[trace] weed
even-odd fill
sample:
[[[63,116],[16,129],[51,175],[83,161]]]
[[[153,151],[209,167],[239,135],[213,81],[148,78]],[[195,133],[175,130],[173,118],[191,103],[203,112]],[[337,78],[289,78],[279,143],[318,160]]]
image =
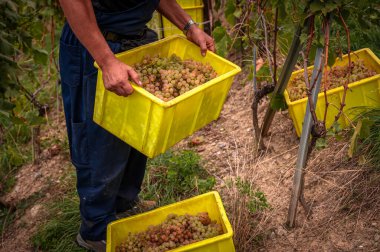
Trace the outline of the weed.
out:
[[[223,193],[222,197],[225,203],[228,216],[234,231],[234,243],[236,247],[236,251],[249,251],[258,250],[252,248],[259,248],[263,246],[264,240],[266,240],[267,234],[262,228],[264,224],[267,220],[266,215],[266,210],[271,209],[270,205],[267,200],[264,193],[257,188],[253,187],[251,182],[240,177],[230,178],[225,181],[225,184],[228,190]]]
[[[4,230],[12,223],[15,217],[15,215],[14,210],[13,212],[11,208],[8,208],[4,206],[0,205],[0,234],[3,234]]]
[[[212,189],[215,183],[215,178],[211,176],[204,170],[200,164],[200,159],[199,155],[192,151],[185,151],[177,153],[168,152],[149,161],[148,166],[148,170],[143,187],[144,188],[142,193],[145,198],[151,198],[159,200],[159,205],[163,205],[171,203],[199,194],[204,193]]]
[[[357,147],[353,146],[353,149],[358,149],[360,153],[363,153],[375,168],[380,171],[380,112],[380,108],[362,108],[361,107],[362,111],[358,117],[358,125],[363,125],[359,128],[357,125],[357,130],[359,130],[357,137],[360,141]],[[354,143],[356,145],[355,140]]]
[[[236,185],[239,192],[246,198],[247,202],[247,207],[250,213],[253,214],[270,208],[270,206],[266,199],[265,194],[261,191],[256,189],[256,190],[252,189],[252,188],[249,182],[241,179],[240,177],[237,177],[236,181]]]

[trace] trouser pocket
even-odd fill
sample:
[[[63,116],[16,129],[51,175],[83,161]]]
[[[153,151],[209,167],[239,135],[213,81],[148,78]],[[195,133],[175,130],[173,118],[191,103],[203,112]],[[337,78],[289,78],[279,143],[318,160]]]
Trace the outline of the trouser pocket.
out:
[[[72,132],[72,137],[71,156],[72,160],[75,165],[84,165],[88,164],[89,157],[88,154],[88,142],[87,135],[86,124],[87,123],[84,122],[80,123],[73,123],[71,124]]]

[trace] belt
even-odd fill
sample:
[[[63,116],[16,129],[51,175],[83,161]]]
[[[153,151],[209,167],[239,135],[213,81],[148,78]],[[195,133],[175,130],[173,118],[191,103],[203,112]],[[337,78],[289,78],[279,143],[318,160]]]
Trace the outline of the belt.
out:
[[[131,40],[140,39],[145,35],[146,31],[146,29],[144,29],[140,34],[130,35],[126,35],[118,34],[113,32],[107,31],[102,31],[102,33],[104,37],[107,41],[116,42],[118,42],[124,39],[125,40]]]

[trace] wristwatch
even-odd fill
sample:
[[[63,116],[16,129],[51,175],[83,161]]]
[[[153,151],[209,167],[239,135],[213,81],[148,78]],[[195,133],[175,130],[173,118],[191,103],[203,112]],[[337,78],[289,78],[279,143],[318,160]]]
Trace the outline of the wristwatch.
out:
[[[190,19],[186,24],[183,29],[183,32],[186,36],[187,34],[187,33],[192,25],[196,25],[196,21],[195,23],[194,20]]]

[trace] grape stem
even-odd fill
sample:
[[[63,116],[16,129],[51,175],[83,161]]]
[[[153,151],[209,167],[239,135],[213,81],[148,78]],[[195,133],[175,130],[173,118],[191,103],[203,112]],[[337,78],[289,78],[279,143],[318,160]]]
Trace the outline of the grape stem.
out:
[[[348,88],[348,85],[350,81],[351,73],[352,62],[351,61],[350,41],[350,32],[348,27],[345,22],[344,18],[343,18],[341,13],[339,9],[338,11],[339,17],[343,25],[346,32],[347,42],[348,58],[349,64],[348,62],[347,76],[346,81],[345,81],[343,86],[344,88],[342,98],[340,105],[340,107],[338,113],[335,117],[333,125],[338,121],[341,115],[346,104],[345,103],[346,96]]]

